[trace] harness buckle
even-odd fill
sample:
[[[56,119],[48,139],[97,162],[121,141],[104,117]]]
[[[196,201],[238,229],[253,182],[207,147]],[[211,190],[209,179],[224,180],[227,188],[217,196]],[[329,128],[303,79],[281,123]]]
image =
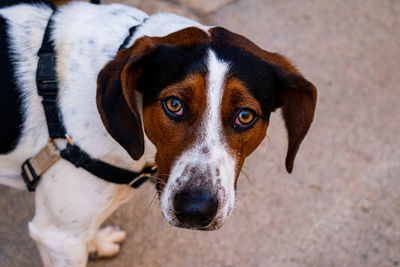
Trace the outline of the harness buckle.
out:
[[[55,91],[58,85],[57,81],[55,80],[51,80],[40,80],[37,82],[38,90],[38,94],[43,97],[55,98],[57,96],[57,92]]]
[[[22,176],[27,187],[28,191],[33,192],[35,191],[37,185],[40,178],[40,176],[36,173],[31,164],[29,159],[27,160],[26,160],[22,166]]]
[[[22,172],[21,174],[26,184],[28,190],[31,192],[35,191],[37,185],[41,175],[52,166],[60,159],[59,150],[51,140],[36,154],[36,155],[29,159],[25,161],[22,167]]]
[[[58,87],[58,83],[56,77],[55,66],[55,60],[54,51],[39,51],[38,55],[39,57],[38,66],[36,75],[36,79],[38,90],[38,94],[43,97],[47,97],[54,98],[57,96]]]

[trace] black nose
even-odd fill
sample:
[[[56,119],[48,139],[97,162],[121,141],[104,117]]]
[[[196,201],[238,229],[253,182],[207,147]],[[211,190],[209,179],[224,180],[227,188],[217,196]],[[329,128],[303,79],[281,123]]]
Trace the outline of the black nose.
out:
[[[184,191],[176,194],[174,200],[174,207],[176,216],[181,224],[185,227],[203,227],[209,224],[213,220],[216,215],[218,206],[218,202],[215,196],[208,193],[199,191],[195,192]]]

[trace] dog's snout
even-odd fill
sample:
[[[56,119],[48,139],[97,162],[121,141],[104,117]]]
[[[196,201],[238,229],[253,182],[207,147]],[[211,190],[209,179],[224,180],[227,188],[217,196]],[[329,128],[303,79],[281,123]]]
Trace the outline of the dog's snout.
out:
[[[177,218],[181,224],[185,227],[196,228],[200,227],[204,227],[211,223],[216,215],[218,207],[218,202],[216,196],[207,192],[198,191],[196,192],[183,191],[176,194],[174,200],[174,207]]]

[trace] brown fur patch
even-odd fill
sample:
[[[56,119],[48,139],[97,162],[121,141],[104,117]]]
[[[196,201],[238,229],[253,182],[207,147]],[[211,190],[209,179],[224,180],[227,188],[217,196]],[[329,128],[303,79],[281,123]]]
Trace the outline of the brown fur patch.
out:
[[[132,158],[139,159],[142,155],[144,151],[144,139],[141,120],[136,105],[129,105],[130,101],[126,101],[122,83],[126,82],[126,78],[121,80],[121,74],[128,61],[133,50],[137,50],[133,47],[119,52],[116,57],[103,68],[98,77],[97,84],[97,93],[96,100],[99,113],[105,127],[110,134],[121,146],[125,148]],[[135,88],[130,88],[133,92]]]
[[[155,42],[174,45],[182,46],[186,46],[203,43],[207,43],[210,42],[210,38],[208,34],[204,31],[198,28],[194,27],[189,27],[170,34],[164,37],[152,37],[152,38]]]
[[[259,103],[250,93],[248,88],[239,80],[231,76],[227,81],[224,90],[221,106],[221,115],[224,134],[227,139],[227,143],[230,149],[234,154],[237,161],[236,178],[237,179],[240,170],[244,162],[245,158],[251,154],[261,142],[265,136],[268,123],[261,118],[262,111]],[[258,118],[254,125],[249,129],[242,132],[238,132],[232,127],[235,119],[231,114],[236,114],[235,111],[242,108],[249,108],[253,110],[258,114]]]
[[[176,158],[184,151],[193,144],[202,120],[206,105],[206,78],[202,75],[197,73],[189,76],[182,81],[167,87],[159,95],[160,100],[144,107],[144,116],[143,116],[145,131],[150,140],[154,143],[157,148],[156,160],[159,170],[159,177],[165,181],[167,181],[172,165]],[[163,108],[161,100],[172,96],[177,97],[183,101],[184,109],[184,113],[187,118],[183,121],[177,122],[168,117]]]

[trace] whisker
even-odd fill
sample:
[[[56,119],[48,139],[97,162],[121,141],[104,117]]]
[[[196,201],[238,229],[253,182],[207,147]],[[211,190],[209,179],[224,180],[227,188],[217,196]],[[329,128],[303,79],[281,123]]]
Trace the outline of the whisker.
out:
[[[156,199],[157,193],[156,191],[150,203],[147,207],[146,210],[146,215],[147,213],[148,212],[150,207],[154,201],[155,197]]]
[[[165,185],[166,183],[166,182],[158,177],[154,176],[147,176],[147,177],[155,179],[157,181],[156,184],[161,184]]]
[[[252,186],[254,184],[252,180],[250,178],[248,174],[247,176],[247,174],[243,169],[239,171],[247,178],[247,179]]]

